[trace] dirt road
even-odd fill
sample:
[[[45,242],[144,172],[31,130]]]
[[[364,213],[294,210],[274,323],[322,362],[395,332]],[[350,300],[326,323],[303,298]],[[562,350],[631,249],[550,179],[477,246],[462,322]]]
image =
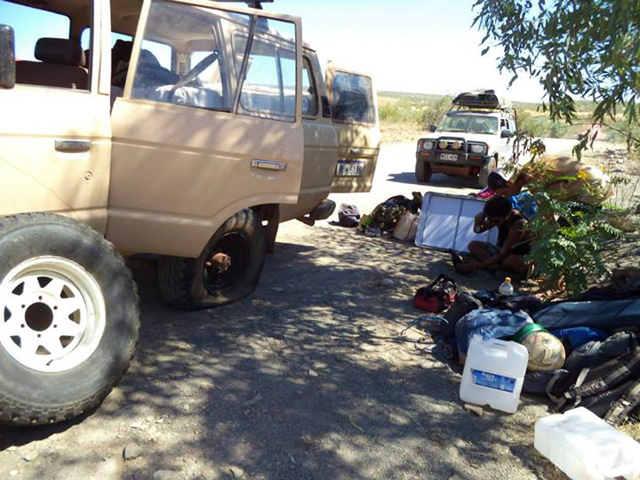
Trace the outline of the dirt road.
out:
[[[249,478],[254,479],[524,479],[549,478],[549,465],[532,450],[534,419],[548,413],[542,400],[527,397],[517,414],[486,413],[482,418],[465,410],[458,398],[459,368],[416,350],[417,331],[403,329],[419,315],[411,306],[413,291],[441,272],[452,273],[446,255],[390,241],[357,236],[351,231],[323,224],[310,228],[296,222],[283,227],[274,255],[268,258],[262,280],[255,294],[235,304],[208,311],[185,313],[166,308],[159,300],[152,266],[133,264],[142,299],[143,327],[137,356],[124,381],[95,413],[71,423],[36,429],[0,429],[0,478],[81,480],[90,479]],[[336,196],[336,201],[355,203],[365,212],[390,195],[426,189],[413,183],[413,145],[385,146],[372,195]],[[429,188],[466,193],[469,182],[437,175]],[[463,280],[471,288],[494,288],[499,280],[489,276]]]

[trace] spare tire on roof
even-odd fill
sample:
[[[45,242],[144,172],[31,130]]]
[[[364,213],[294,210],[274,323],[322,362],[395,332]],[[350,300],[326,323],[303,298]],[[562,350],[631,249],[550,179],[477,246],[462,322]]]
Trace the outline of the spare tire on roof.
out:
[[[457,95],[452,101],[453,105],[471,108],[506,109],[511,109],[511,102],[506,98],[499,95],[493,90],[475,90],[468,92],[463,92]]]

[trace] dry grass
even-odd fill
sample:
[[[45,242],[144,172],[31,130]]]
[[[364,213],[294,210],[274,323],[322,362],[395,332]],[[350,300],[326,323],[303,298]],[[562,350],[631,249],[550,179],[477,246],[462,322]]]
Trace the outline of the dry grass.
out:
[[[616,428],[624,433],[628,435],[637,441],[640,441],[640,422],[635,419],[630,419],[622,425]]]

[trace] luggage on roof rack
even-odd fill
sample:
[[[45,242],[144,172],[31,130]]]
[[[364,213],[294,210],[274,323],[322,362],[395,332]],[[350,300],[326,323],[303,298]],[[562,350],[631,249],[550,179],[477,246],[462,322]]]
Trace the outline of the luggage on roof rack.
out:
[[[476,91],[464,92],[459,94],[453,99],[452,104],[457,107],[490,109],[505,110],[511,110],[511,102],[507,99],[496,94],[495,90],[474,90]]]

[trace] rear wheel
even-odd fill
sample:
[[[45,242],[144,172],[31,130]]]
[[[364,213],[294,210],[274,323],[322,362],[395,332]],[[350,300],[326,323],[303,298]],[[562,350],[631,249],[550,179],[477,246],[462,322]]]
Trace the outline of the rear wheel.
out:
[[[432,170],[430,164],[426,162],[417,161],[415,169],[416,177],[417,181],[421,183],[426,183],[430,181],[432,174]]]
[[[130,272],[111,244],[87,226],[61,216],[46,214],[30,214],[4,218],[0,222],[0,422],[16,425],[38,425],[68,420],[96,407],[119,381],[129,366],[138,337],[139,319],[137,291]]]
[[[198,259],[178,257],[161,257],[158,266],[158,275],[160,291],[163,298],[169,304],[179,308],[192,310],[220,306],[243,298],[254,290],[261,274],[266,254],[266,245],[263,228],[256,214],[250,208],[237,213],[226,221],[214,235]]]
[[[478,186],[483,188],[487,187],[487,183],[489,174],[497,168],[497,161],[495,157],[492,157],[481,169],[478,176]]]

